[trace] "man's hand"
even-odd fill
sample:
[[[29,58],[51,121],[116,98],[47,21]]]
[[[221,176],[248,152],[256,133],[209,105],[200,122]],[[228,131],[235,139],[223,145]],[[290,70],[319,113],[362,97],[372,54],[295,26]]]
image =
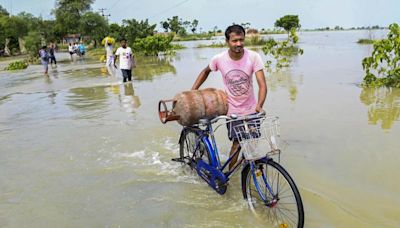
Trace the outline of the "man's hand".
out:
[[[257,105],[255,110],[258,114],[259,113],[264,111],[261,106]]]

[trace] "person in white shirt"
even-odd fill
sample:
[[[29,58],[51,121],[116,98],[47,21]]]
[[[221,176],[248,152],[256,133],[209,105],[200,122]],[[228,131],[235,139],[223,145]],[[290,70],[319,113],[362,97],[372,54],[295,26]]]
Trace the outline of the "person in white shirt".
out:
[[[68,48],[68,49],[70,56],[71,60],[73,60],[74,48],[70,42]]]
[[[110,75],[113,75],[112,71],[112,67],[114,63],[113,46],[106,37],[105,47],[106,57],[106,63],[105,65]]]
[[[132,68],[136,67],[136,65],[132,51],[130,47],[127,47],[127,43],[126,39],[122,39],[121,42],[121,47],[118,48],[115,53],[114,63],[114,67],[117,68],[116,63],[116,61],[119,57],[119,66],[122,72],[123,80],[123,82],[130,81],[131,81],[132,75]]]

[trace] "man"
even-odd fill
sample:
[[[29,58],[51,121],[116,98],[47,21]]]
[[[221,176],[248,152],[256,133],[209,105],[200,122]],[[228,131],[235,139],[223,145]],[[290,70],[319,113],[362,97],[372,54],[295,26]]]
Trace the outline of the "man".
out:
[[[105,43],[106,61],[106,66],[107,70],[111,76],[112,75],[113,75],[112,71],[112,67],[114,63],[113,46],[111,41],[107,38],[106,39]]]
[[[117,68],[116,63],[116,61],[119,57],[119,64],[122,74],[123,78],[123,82],[131,81],[132,73],[132,67],[136,67],[135,64],[134,57],[132,51],[130,47],[127,47],[127,43],[126,39],[122,39],[121,42],[121,47],[118,48],[115,53],[114,63],[114,67]]]
[[[55,46],[52,42],[49,49],[49,56],[51,66],[53,63],[54,61],[54,63],[57,68],[57,62],[55,56]]]
[[[71,43],[69,43],[68,50],[70,55],[70,59],[73,60],[74,48]]]
[[[84,57],[86,49],[85,45],[84,45],[83,41],[80,41],[80,43],[78,47],[79,51],[81,57]]]
[[[235,114],[240,116],[252,114],[262,111],[263,104],[266,98],[267,90],[267,86],[265,80],[265,76],[263,71],[264,65],[259,54],[253,51],[244,48],[245,32],[244,28],[239,25],[232,25],[227,28],[225,32],[226,41],[230,49],[214,56],[211,60],[210,64],[202,70],[192,87],[192,90],[196,90],[202,85],[209,75],[211,71],[220,71],[222,75],[228,102],[228,115]],[[232,128],[232,126],[228,126],[228,135],[231,141],[233,141],[230,153],[230,157],[238,150],[239,144],[237,137]],[[258,100],[255,99],[253,87],[253,81],[252,76],[255,73],[259,89],[258,94]],[[237,153],[229,165],[229,169],[232,170],[237,161],[238,155]]]
[[[39,55],[40,57],[41,63],[44,69],[44,74],[47,75],[48,75],[48,70],[49,56],[47,52],[47,46],[43,46],[39,51]]]

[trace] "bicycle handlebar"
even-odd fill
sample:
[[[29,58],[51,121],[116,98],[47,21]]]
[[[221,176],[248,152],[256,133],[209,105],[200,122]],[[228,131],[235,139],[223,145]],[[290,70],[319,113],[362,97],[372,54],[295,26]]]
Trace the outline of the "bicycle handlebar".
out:
[[[261,112],[249,115],[243,116],[238,116],[235,114],[231,114],[230,116],[224,115],[219,116],[212,119],[210,121],[211,124],[215,123],[220,120],[222,119],[231,120],[244,120],[253,119],[265,116],[266,114],[266,113],[263,109]]]

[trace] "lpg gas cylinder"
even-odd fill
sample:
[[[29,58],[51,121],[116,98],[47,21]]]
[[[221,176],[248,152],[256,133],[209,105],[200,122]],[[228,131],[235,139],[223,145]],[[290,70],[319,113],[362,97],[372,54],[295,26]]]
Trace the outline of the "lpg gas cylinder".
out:
[[[185,126],[189,126],[199,122],[199,120],[203,118],[212,118],[221,115],[226,115],[228,110],[227,96],[222,90],[218,90],[213,88],[206,88],[208,89],[186,91],[176,94],[173,99],[167,100],[161,100],[159,103],[159,114],[161,122],[165,123],[169,121],[177,120],[179,124]],[[168,111],[167,104],[172,102],[172,109]]]

